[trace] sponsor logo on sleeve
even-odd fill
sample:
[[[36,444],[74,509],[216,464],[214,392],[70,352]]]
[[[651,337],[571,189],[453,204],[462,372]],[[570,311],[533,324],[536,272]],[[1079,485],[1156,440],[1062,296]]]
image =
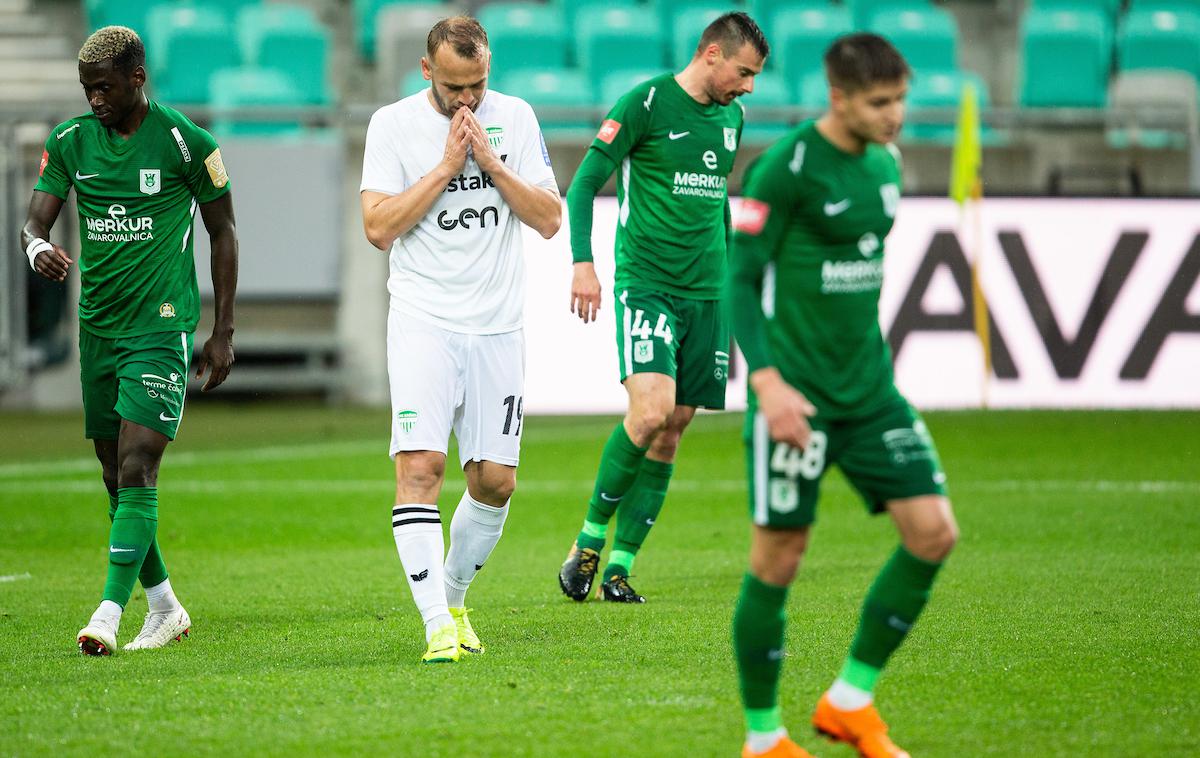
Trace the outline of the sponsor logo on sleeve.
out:
[[[745,198],[742,203],[734,225],[735,230],[752,236],[758,236],[764,228],[770,213],[770,207],[767,203],[751,198]]]
[[[43,175],[45,168],[48,163],[48,151],[44,150],[43,151],[40,161],[38,173],[39,178]]]
[[[608,119],[603,122],[596,138],[607,144],[611,144],[622,127],[622,124],[612,119]]]
[[[171,132],[180,150],[185,163],[190,163],[192,159],[191,155],[186,143],[179,130],[178,127],[172,127]]]
[[[219,147],[203,160],[208,171],[213,186],[219,189],[224,187],[229,183],[229,178],[223,163]]]
[[[539,140],[544,161],[546,166],[551,166],[551,162],[543,133],[539,130]]]

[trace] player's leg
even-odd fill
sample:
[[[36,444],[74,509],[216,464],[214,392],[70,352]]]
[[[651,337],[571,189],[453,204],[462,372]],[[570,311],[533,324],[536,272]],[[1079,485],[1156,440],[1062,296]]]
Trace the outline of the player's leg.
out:
[[[861,754],[870,758],[908,755],[892,742],[874,704],[874,687],[889,658],[900,646],[928,601],[935,577],[957,538],[957,529],[944,488],[944,478],[935,449],[922,421],[903,399],[854,430],[841,464],[848,478],[876,512],[889,511],[903,539],[872,583],[864,601],[856,634],[839,675],[818,704],[813,723],[818,730],[855,746]]]
[[[746,444],[751,509],[754,524],[749,570],[744,577],[733,619],[733,639],[747,734],[742,756],[805,756],[809,755],[788,738],[778,703],[778,691],[785,646],[785,610],[788,588],[797,571],[814,517],[820,478],[825,468],[825,434],[817,419],[813,419],[815,443],[803,452],[769,439],[766,421],[752,403],[747,415]]]
[[[451,662],[459,659],[456,628],[446,602],[443,567],[445,547],[437,501],[444,477],[447,444],[455,409],[461,405],[462,383],[457,354],[464,348],[462,336],[406,319],[393,311],[389,313],[387,347],[392,413],[392,435],[390,451],[395,460],[396,490],[392,512],[393,535],[408,585],[424,624],[427,647],[423,662]]]
[[[463,652],[478,654],[485,650],[468,617],[466,594],[473,580],[489,559],[501,536],[509,511],[509,503],[515,489],[523,424],[523,404],[525,357],[524,333],[520,330],[503,334],[470,336],[467,359],[463,410],[454,427],[467,486],[455,510],[450,527],[451,541],[445,564],[447,600],[458,629],[460,647]]]
[[[680,405],[675,407],[665,426],[653,439],[633,485],[623,499],[619,508],[616,533],[608,564],[602,572],[601,595],[605,600],[641,603],[646,599],[631,588],[628,581],[636,555],[644,543],[664,504],[681,436],[695,414],[696,407]]]
[[[674,308],[671,298],[651,292],[626,290],[618,298],[616,304],[617,341],[621,378],[629,398],[628,412],[612,432],[604,447],[585,521],[559,573],[560,588],[571,598],[581,601],[588,597],[599,562],[599,554],[607,540],[608,524],[621,502],[636,480],[650,444],[665,425],[676,406]]]

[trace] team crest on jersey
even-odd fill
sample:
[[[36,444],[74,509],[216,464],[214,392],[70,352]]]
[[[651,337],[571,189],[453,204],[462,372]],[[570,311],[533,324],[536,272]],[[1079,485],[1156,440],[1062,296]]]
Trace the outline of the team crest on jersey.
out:
[[[159,309],[159,315],[163,318],[172,318],[176,316],[176,312],[175,308],[171,303],[167,302],[162,304]]]
[[[633,344],[633,356],[634,362],[641,364],[648,363],[653,360],[654,352],[654,344],[652,340],[639,340]]]
[[[418,417],[418,412],[413,410],[403,410],[396,413],[396,421],[402,431],[407,434],[411,432],[417,423]]]
[[[737,147],[737,129],[729,127],[724,127],[723,130],[725,148],[730,151],[736,151]]]
[[[503,127],[497,126],[489,126],[485,130],[489,144],[493,150],[499,150],[504,143],[504,131]]]
[[[159,193],[161,189],[161,169],[139,169],[139,189],[141,193],[151,195]]]

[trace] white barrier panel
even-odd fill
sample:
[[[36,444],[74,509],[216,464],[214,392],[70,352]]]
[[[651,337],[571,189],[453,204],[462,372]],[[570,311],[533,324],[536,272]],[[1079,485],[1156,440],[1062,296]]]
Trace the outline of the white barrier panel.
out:
[[[1200,407],[1200,201],[988,199],[982,211],[982,285],[991,310],[994,371],[988,390],[990,407]],[[881,319],[895,356],[898,385],[920,408],[971,408],[983,404],[983,364],[971,310],[968,241],[959,231],[959,208],[947,199],[904,199],[887,246]],[[612,303],[613,238],[617,212],[615,200],[602,198],[596,202],[593,244],[604,292],[600,322],[584,325],[568,311],[571,276],[568,225],[550,242],[527,230],[528,292],[526,314],[528,351],[526,409],[534,413],[621,412],[626,398],[618,381]],[[736,355],[727,398],[730,409],[745,407],[745,363]]]

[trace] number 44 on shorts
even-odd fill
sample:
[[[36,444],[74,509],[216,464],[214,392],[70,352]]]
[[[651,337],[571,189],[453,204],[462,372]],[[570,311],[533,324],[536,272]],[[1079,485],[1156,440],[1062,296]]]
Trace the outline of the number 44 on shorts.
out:
[[[772,474],[769,486],[769,504],[771,509],[780,513],[788,513],[794,511],[799,505],[799,491],[797,483],[799,478],[811,481],[820,477],[824,469],[827,444],[827,436],[823,431],[813,430],[808,445],[803,451],[784,443],[774,443],[769,467]]]
[[[631,336],[643,340],[649,340],[652,335],[661,339],[664,345],[671,345],[673,341],[673,335],[667,321],[667,314],[659,314],[657,324],[652,328],[649,319],[645,318],[645,311],[639,308],[635,313],[631,330]]]

